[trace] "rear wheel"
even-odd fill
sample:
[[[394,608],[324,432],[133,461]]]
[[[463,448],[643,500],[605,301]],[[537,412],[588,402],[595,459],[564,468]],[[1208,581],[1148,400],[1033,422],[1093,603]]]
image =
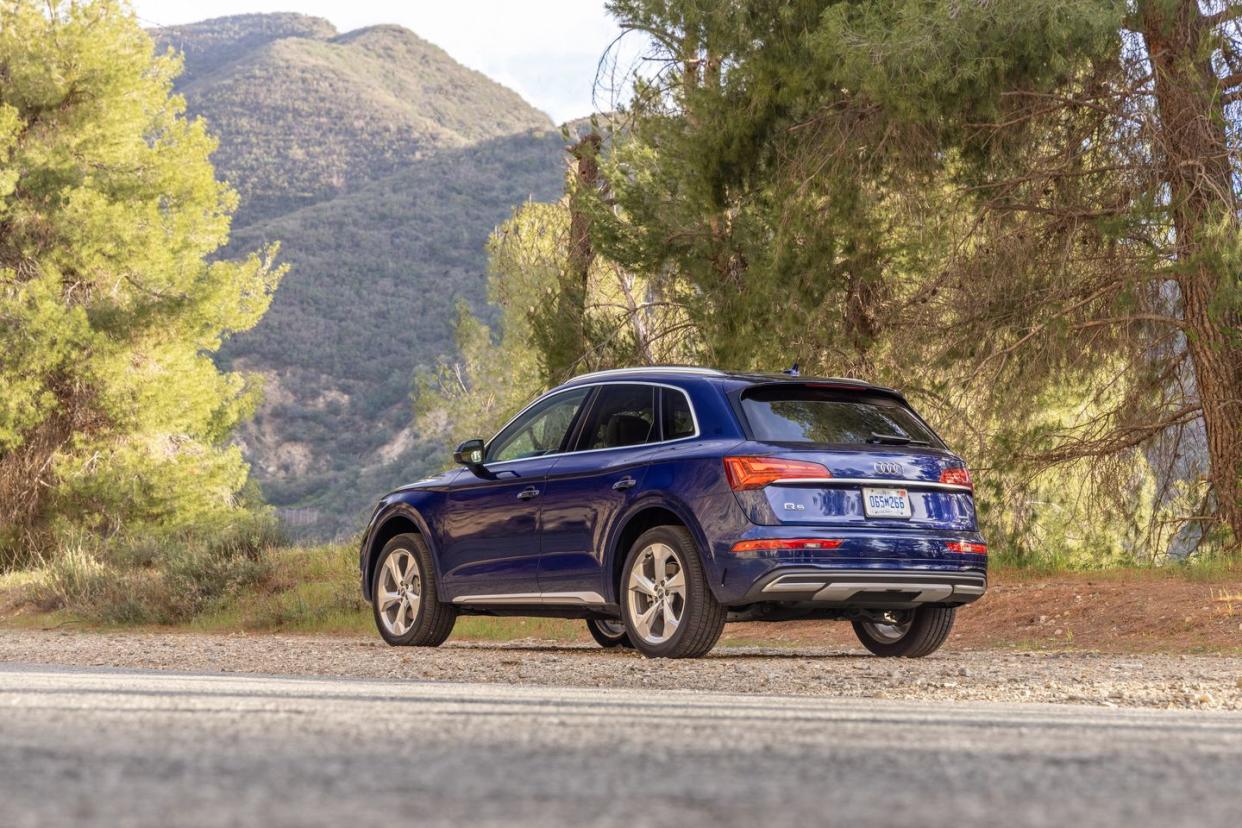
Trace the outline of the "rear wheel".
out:
[[[392,646],[440,646],[451,634],[457,615],[456,609],[451,605],[440,602],[437,596],[434,566],[428,548],[420,535],[402,534],[391,539],[385,546],[376,565],[373,587],[373,611],[377,627],[383,639]]]
[[[686,658],[700,657],[712,649],[724,628],[726,611],[711,594],[693,538],[683,526],[660,526],[647,531],[633,545],[623,569],[622,590],[622,611],[628,635],[635,648],[648,657]]]
[[[853,628],[861,643],[874,654],[887,657],[923,657],[937,650],[947,640],[955,619],[956,607],[921,607],[913,610],[897,610],[853,621]]]
[[[597,643],[604,648],[614,648],[619,647],[634,648],[623,621],[607,619],[588,619],[587,624],[589,632]]]

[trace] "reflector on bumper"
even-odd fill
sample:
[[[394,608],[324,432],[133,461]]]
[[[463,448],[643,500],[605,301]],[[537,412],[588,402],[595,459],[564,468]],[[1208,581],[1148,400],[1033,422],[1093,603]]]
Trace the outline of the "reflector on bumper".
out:
[[[757,539],[753,540],[741,541],[732,546],[731,551],[736,554],[749,552],[783,550],[830,550],[838,548],[842,545],[843,541],[839,539]]]

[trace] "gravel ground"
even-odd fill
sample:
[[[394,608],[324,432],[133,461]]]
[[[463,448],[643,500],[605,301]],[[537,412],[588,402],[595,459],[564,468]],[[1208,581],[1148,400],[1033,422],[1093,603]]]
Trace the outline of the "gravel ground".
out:
[[[993,650],[945,650],[927,659],[885,660],[853,650],[719,648],[708,658],[695,661],[647,660],[633,653],[535,641],[494,644],[450,643],[438,649],[390,648],[377,639],[260,634],[228,635],[0,630],[0,662],[88,667],[144,668],[209,673],[245,673],[492,683],[537,686],[669,689],[754,694],[930,701],[945,700],[1070,703],[1095,706],[1242,710],[1242,658],[1217,656],[1107,655],[1077,652],[1020,652]]]

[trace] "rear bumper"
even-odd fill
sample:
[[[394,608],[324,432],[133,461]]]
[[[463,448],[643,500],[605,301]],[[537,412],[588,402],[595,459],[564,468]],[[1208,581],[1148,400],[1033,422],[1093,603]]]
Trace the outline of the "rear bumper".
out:
[[[740,603],[778,602],[783,603],[809,603],[826,608],[843,607],[899,608],[930,604],[962,605],[976,600],[984,594],[987,584],[986,574],[976,571],[920,571],[889,569],[849,569],[833,567],[779,567],[754,583]]]
[[[952,544],[959,541],[984,542],[979,532],[921,531],[882,529],[857,530],[796,526],[778,527],[753,527],[739,537],[721,538],[710,545],[713,592],[722,604],[732,607],[759,602],[801,603],[810,601],[821,607],[877,605],[877,601],[902,599],[904,606],[941,602],[958,606],[978,599],[986,589],[988,555],[953,551]],[[739,540],[784,538],[839,539],[840,545],[831,549],[782,549],[735,552],[732,546]],[[855,583],[876,584],[865,589],[852,589]]]

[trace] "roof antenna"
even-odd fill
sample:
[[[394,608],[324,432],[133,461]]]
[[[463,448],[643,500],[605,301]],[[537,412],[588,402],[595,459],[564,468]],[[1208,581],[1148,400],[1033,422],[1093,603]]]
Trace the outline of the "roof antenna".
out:
[[[794,377],[800,377],[799,365],[796,360],[791,367],[783,371],[782,373],[789,376]]]

